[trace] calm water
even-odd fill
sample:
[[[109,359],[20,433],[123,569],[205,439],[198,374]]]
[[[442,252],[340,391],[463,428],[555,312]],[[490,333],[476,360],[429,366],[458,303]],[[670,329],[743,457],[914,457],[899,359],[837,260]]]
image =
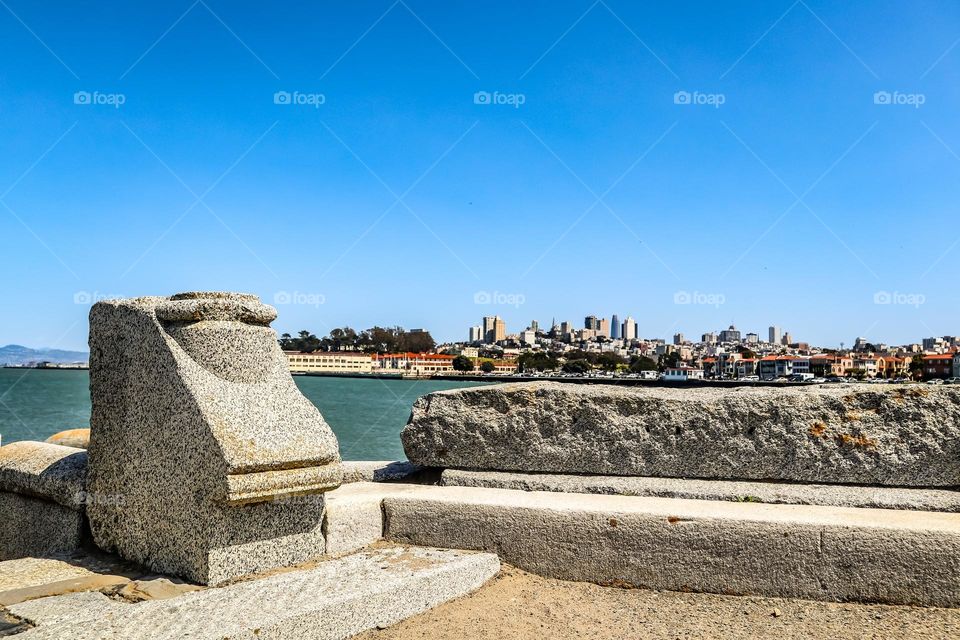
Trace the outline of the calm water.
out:
[[[298,376],[294,379],[301,390],[320,410],[339,438],[342,457],[346,460],[392,460],[405,458],[398,434],[408,419],[413,402],[419,396],[432,391],[474,386],[483,383],[421,380],[390,380],[308,377]],[[43,440],[61,430],[89,426],[90,404],[87,371],[73,371],[0,369],[0,432],[3,444],[19,440]]]

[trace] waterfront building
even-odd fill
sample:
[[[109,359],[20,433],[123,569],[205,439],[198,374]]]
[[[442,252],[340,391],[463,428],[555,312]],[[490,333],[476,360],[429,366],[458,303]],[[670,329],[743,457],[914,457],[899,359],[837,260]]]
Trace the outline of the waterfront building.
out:
[[[452,360],[456,357],[452,355],[417,353],[405,352],[407,353],[383,354],[373,355],[374,369],[376,373],[394,373],[416,377],[425,377],[437,373],[453,372]]]
[[[622,338],[621,325],[617,314],[613,314],[610,321],[611,333],[611,338],[615,340]]]
[[[373,362],[371,355],[366,353],[341,351],[305,353],[285,351],[290,372],[315,373],[364,373],[368,374],[372,372]]]
[[[948,353],[944,354],[928,354],[923,357],[923,377],[927,380],[938,378],[943,379],[953,377],[956,368],[955,363],[957,357],[957,353]]]
[[[679,381],[683,382],[696,379],[701,380],[704,378],[704,370],[685,366],[666,368],[663,379],[666,381]]]

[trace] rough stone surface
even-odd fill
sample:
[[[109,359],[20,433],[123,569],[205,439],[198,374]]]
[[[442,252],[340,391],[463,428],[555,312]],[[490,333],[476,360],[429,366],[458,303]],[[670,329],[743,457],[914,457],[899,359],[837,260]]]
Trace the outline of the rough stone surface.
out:
[[[326,541],[326,554],[331,555],[340,555],[352,552],[381,540],[383,536],[383,517],[382,504],[384,497],[408,493],[417,489],[420,485],[364,482],[356,482],[347,484],[325,495],[326,507],[324,530]]]
[[[130,602],[138,602],[146,600],[159,600],[173,598],[183,594],[201,589],[201,587],[178,581],[174,581],[164,577],[154,577],[130,581],[122,586],[116,593],[121,597]]]
[[[57,503],[12,492],[0,491],[0,560],[74,553],[82,546],[84,538],[84,512]]]
[[[960,388],[911,385],[831,385],[785,388],[633,388],[540,382],[530,382],[436,392],[418,399],[401,438],[408,458],[417,465],[478,470],[764,480],[904,486],[960,486]]]
[[[0,447],[0,490],[27,495],[55,502],[72,509],[82,509],[84,502],[84,489],[87,466],[87,453],[82,449],[54,444],[29,441],[20,441]]]
[[[343,484],[358,482],[395,482],[402,481],[409,482],[415,480],[424,470],[420,467],[407,461],[344,461],[342,465],[344,475]]]
[[[53,435],[46,439],[47,443],[55,444],[82,449],[88,448],[90,430],[87,428],[78,428],[61,431]]]
[[[796,484],[760,482],[639,477],[521,473],[446,469],[441,474],[441,486],[466,486],[536,491],[601,494],[785,504],[799,504],[926,511],[960,512],[960,490],[812,484]]]
[[[15,589],[25,588],[62,580],[88,576],[96,573],[85,567],[56,558],[35,558],[31,557],[0,562],[0,592]]]
[[[777,505],[639,497],[531,492],[465,487],[423,487],[416,492],[384,499],[386,538],[398,542],[495,552],[506,562],[545,577],[683,591],[954,607],[960,603],[960,514],[792,505]]]
[[[0,606],[8,606],[26,601],[71,593],[87,591],[95,591],[127,584],[131,580],[125,576],[96,574],[92,573],[85,576],[81,576],[0,592]]]
[[[40,626],[53,625],[60,623],[67,623],[72,626],[99,619],[123,606],[100,591],[84,591],[32,600],[9,606],[8,610],[14,615],[34,625]]]
[[[281,572],[275,575],[182,595],[173,599],[135,603],[107,602],[88,594],[47,598],[9,607],[11,612],[38,625],[21,636],[26,640],[45,638],[92,640],[143,638],[276,639],[280,638],[343,639],[367,629],[386,626],[476,590],[499,571],[499,561],[495,555],[435,549],[392,547],[375,549],[321,563],[312,568]],[[91,605],[98,609],[94,618],[82,609]]]
[[[150,297],[96,303],[90,313],[90,369],[92,408],[87,510],[96,545],[161,572],[206,584],[216,584],[240,576],[299,563],[323,553],[323,499],[313,497],[339,485],[342,475],[336,438],[315,407],[296,388],[269,324],[276,312],[252,295],[223,293],[187,293],[168,298]]]

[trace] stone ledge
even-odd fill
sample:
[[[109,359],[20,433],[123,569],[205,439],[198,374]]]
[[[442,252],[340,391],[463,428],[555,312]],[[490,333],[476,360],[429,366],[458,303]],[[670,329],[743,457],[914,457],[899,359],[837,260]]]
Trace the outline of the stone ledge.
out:
[[[499,571],[499,560],[492,554],[422,548],[386,546],[323,562],[310,569],[287,570],[270,576],[185,594],[171,599],[130,604],[106,601],[102,594],[73,594],[36,600],[9,607],[10,613],[39,626],[21,635],[26,640],[48,638],[82,640],[100,640],[142,637],[147,629],[151,638],[284,638],[341,639],[378,626],[386,626],[476,590]],[[91,604],[98,610],[95,618],[86,613]]]
[[[415,493],[384,498],[386,539],[407,544],[435,545],[495,552],[506,562],[538,574],[558,579],[673,590],[748,595],[954,607],[960,605],[960,514],[792,505],[778,505],[640,497],[532,492],[464,487],[424,487]]]
[[[82,449],[42,442],[20,441],[0,447],[0,490],[26,495],[55,502],[75,510],[83,510],[85,501],[84,491],[87,467],[87,452]]]
[[[929,489],[810,484],[794,484],[771,482],[731,481],[668,478],[522,473],[445,469],[441,475],[441,485],[539,491],[637,496],[782,504],[811,505],[927,511],[960,512],[960,491],[945,489]]]

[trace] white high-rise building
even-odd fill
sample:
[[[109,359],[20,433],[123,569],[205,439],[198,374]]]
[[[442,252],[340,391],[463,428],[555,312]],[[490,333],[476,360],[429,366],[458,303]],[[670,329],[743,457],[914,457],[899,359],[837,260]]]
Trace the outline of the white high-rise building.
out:
[[[472,326],[469,330],[469,342],[472,343],[481,342],[483,339],[483,332],[481,326]]]
[[[622,324],[621,331],[622,340],[634,340],[638,338],[637,324],[633,318],[629,316],[627,316]]]

